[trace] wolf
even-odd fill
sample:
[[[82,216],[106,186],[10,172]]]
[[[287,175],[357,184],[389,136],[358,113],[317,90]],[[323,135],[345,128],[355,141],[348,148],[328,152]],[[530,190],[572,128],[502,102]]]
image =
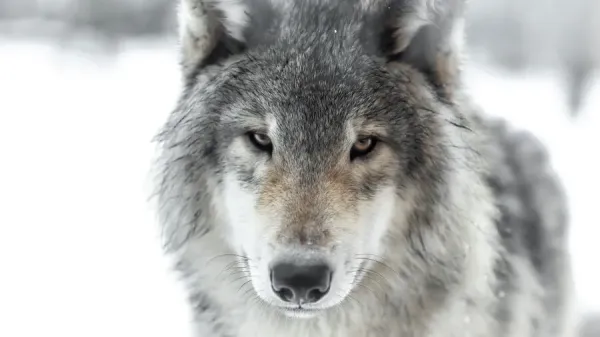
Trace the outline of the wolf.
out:
[[[461,77],[464,0],[182,0],[179,5],[182,94],[159,135],[156,186],[157,213],[164,238],[164,247],[188,292],[195,337],[359,337],[570,336],[572,332],[572,286],[567,246],[568,216],[565,193],[543,145],[532,135],[483,114],[464,91]]]

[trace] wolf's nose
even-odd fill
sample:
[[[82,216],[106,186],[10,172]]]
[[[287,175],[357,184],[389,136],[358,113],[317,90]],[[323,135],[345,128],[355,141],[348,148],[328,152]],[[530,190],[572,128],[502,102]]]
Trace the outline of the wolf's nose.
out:
[[[271,282],[273,290],[283,301],[300,304],[317,302],[329,291],[332,272],[330,268],[324,264],[312,265],[302,265],[302,266],[286,263],[282,263],[274,266],[271,272]]]

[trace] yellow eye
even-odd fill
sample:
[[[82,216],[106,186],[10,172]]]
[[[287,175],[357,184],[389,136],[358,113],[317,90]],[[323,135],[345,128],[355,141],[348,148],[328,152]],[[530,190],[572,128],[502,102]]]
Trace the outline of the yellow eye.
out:
[[[377,139],[373,137],[365,137],[361,138],[354,143],[352,148],[350,152],[350,159],[353,160],[360,157],[363,157],[370,153],[375,147],[377,143]]]
[[[248,135],[249,139],[254,146],[258,149],[262,151],[271,153],[272,151],[272,143],[270,137],[263,133],[253,132],[249,132]]]

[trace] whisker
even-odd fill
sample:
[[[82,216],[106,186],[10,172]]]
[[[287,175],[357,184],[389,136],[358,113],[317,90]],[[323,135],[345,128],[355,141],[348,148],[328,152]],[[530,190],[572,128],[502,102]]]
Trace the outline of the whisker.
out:
[[[217,259],[225,257],[232,257],[239,258],[246,261],[250,261],[251,259],[245,256],[240,255],[236,254],[228,253],[227,254],[223,254],[217,255],[209,259],[206,263],[207,264],[211,263],[212,262]]]
[[[362,287],[372,293],[375,298],[379,301],[383,303],[383,300],[379,298],[375,292],[371,289],[365,285],[359,282],[358,283],[354,283],[355,287],[356,286]]]
[[[233,276],[242,275],[245,277],[250,277],[250,275],[249,271],[242,271],[244,270],[235,272],[229,274],[228,276],[233,277]]]
[[[238,292],[246,285],[252,281],[251,279],[247,281],[240,286],[240,288],[238,288],[237,292]]]
[[[216,278],[219,278],[223,272],[230,270],[236,264],[242,264],[242,267],[245,267],[242,261],[233,261],[225,266],[219,273]]]
[[[369,274],[366,272],[373,272],[369,270],[367,270],[366,269],[361,271],[365,272],[362,276],[366,279],[373,281],[374,283],[378,285],[378,286],[382,292],[385,292],[385,288],[384,287],[378,280],[374,278]],[[389,285],[389,281],[386,280],[388,283]]]
[[[230,284],[237,281],[245,279],[249,278],[248,277],[248,275],[243,275],[245,276],[242,276],[230,281],[229,284]]]
[[[355,256],[362,256],[360,255],[369,256],[373,256],[382,260],[373,259],[375,258],[363,257],[358,257],[355,259],[362,260],[366,260],[374,262],[379,264],[391,271],[395,275],[400,275],[400,272],[399,272],[391,267],[386,263],[384,262],[385,260],[379,256],[378,255],[370,254],[358,254]]]

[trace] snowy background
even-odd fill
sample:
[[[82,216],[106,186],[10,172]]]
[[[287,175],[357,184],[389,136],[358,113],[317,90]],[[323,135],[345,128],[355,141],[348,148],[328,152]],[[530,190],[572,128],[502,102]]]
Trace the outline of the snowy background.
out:
[[[148,173],[154,148],[151,139],[175,104],[180,85],[170,0],[135,1],[83,0],[0,0],[0,337],[64,336],[71,337],[188,336],[190,315],[181,289],[161,253],[155,217],[147,200],[149,194]],[[469,17],[468,27],[477,33],[469,42],[472,61],[466,71],[467,84],[477,102],[490,114],[508,117],[515,125],[531,130],[549,146],[557,170],[566,183],[571,205],[571,242],[579,309],[583,315],[600,312],[600,215],[597,211],[600,187],[600,85],[593,74],[600,61],[598,30],[589,30],[600,15],[592,10],[573,10],[570,17],[555,16],[563,11],[538,11],[543,18],[521,17],[517,7],[508,6],[517,0],[505,0],[503,11],[498,10],[500,0],[488,0],[484,7],[480,0]],[[597,9],[578,0],[554,0],[555,4],[580,3],[581,8]],[[519,0],[521,4],[544,6],[549,0]],[[577,40],[578,48],[563,48]],[[543,28],[554,23],[553,30]]]

